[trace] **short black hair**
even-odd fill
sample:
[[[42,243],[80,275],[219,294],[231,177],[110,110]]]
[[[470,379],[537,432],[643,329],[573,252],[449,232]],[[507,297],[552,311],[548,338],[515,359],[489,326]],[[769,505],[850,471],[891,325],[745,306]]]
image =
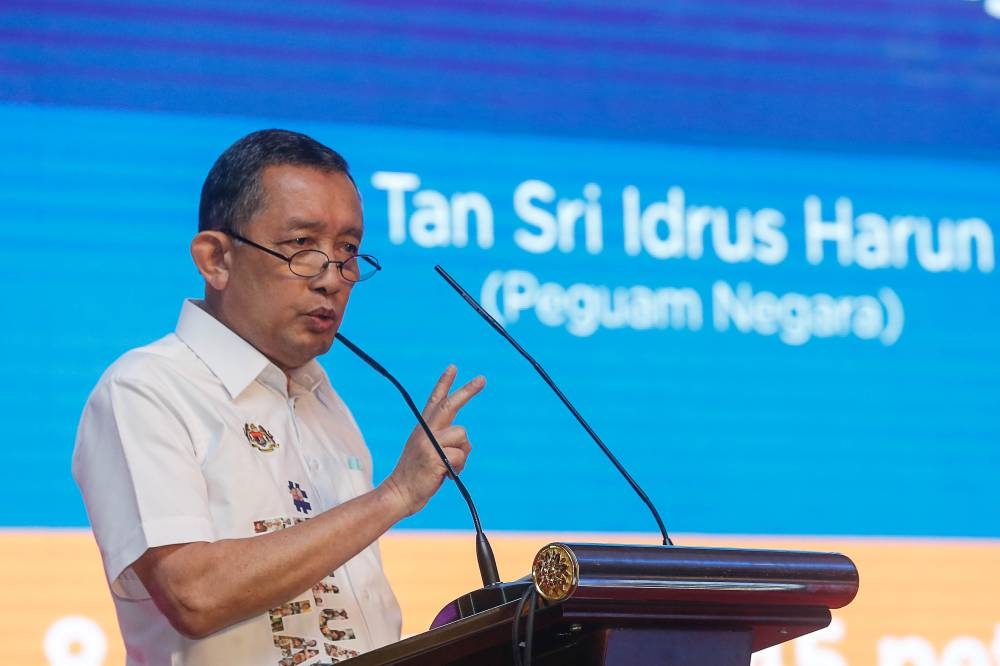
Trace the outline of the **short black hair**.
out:
[[[243,234],[250,220],[263,204],[263,191],[261,185],[261,175],[266,167],[280,165],[306,166],[327,172],[343,173],[353,182],[347,161],[337,152],[304,134],[280,129],[267,129],[254,132],[238,140],[220,155],[208,173],[202,188],[199,212],[198,231],[215,230],[229,230]]]

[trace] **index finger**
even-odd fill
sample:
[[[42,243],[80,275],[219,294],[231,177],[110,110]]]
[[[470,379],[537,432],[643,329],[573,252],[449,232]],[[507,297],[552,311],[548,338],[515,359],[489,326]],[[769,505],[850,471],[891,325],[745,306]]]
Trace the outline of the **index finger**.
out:
[[[435,408],[427,420],[433,422],[436,428],[450,425],[461,409],[477,394],[484,388],[486,382],[484,377],[480,375],[475,377],[458,389],[435,404],[428,403],[428,408]]]
[[[442,374],[436,383],[422,411],[427,412],[435,405],[444,401],[447,397],[453,383],[457,375],[457,369],[454,364],[450,364]]]

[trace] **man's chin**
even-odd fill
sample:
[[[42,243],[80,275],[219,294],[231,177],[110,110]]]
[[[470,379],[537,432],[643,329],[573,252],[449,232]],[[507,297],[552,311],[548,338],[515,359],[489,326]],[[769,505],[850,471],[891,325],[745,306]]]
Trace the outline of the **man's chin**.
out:
[[[308,356],[304,362],[306,363],[319,356],[326,354],[332,346],[337,329],[335,326],[328,333],[321,336],[312,336],[308,345],[304,345],[303,349]]]
[[[294,369],[305,365],[316,358],[325,354],[331,349],[337,328],[333,328],[329,332],[319,335],[312,333],[301,335],[296,340],[290,341],[291,353],[286,354],[284,359],[285,369]]]

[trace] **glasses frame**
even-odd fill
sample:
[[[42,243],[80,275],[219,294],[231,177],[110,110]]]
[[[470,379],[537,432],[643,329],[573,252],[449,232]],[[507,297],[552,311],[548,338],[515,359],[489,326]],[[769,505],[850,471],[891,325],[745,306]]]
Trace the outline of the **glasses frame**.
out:
[[[222,229],[221,231],[232,238],[280,259],[286,262],[291,273],[299,277],[310,279],[317,277],[325,273],[331,265],[335,265],[341,277],[348,282],[356,283],[368,280],[383,268],[377,258],[368,254],[356,254],[343,261],[333,260],[323,251],[311,248],[298,251],[289,256],[287,256],[272,249],[257,243],[229,229]],[[316,273],[311,275],[304,275],[292,269],[292,262],[297,256],[307,252],[318,253],[326,258],[325,266]],[[373,272],[363,277],[355,279],[345,274],[343,268],[344,264],[351,260],[364,261],[374,268]]]

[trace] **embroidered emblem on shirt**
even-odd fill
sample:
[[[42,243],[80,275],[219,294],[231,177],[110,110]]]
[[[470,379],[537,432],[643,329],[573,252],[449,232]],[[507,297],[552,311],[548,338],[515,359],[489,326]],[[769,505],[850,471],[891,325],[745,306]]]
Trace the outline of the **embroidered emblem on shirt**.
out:
[[[244,427],[244,432],[247,439],[251,446],[260,451],[265,452],[269,452],[273,451],[279,447],[279,445],[271,434],[264,427],[251,423],[246,423]]]
[[[307,502],[308,497],[307,493],[301,489],[299,484],[289,481],[288,484],[288,488],[292,496],[294,505],[299,512],[307,514],[311,509],[311,503]]]

